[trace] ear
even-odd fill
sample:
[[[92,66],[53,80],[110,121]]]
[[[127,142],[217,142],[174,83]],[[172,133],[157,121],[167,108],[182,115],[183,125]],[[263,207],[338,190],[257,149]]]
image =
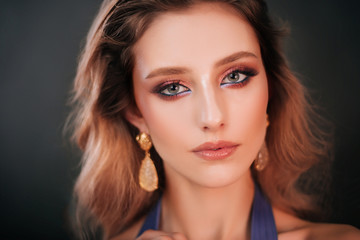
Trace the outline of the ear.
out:
[[[148,128],[144,118],[139,110],[136,106],[130,106],[126,108],[125,112],[125,116],[126,120],[136,127],[141,132],[143,132],[149,134]]]

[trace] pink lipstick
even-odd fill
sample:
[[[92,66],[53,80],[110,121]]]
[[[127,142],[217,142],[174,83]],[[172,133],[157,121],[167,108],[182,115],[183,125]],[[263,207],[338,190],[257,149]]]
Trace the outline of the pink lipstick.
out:
[[[199,146],[192,150],[197,156],[206,160],[219,160],[224,159],[232,155],[235,151],[239,145],[239,144],[234,143],[225,141],[219,141],[215,142],[207,142]]]

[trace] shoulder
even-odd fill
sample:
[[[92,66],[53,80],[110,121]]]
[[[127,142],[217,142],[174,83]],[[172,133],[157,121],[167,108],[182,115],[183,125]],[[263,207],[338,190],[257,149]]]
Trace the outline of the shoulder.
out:
[[[145,219],[146,218],[143,218],[137,222],[127,229],[121,233],[117,235],[110,239],[113,240],[133,240],[137,237],[138,233],[140,230]]]
[[[275,208],[273,208],[274,216],[278,233],[279,240],[309,240],[313,239],[320,240],[336,240],[340,239],[347,240],[356,240],[360,239],[360,230],[350,225],[338,224],[314,223],[300,219],[292,215]]]
[[[279,233],[279,240],[289,240],[287,239],[296,240],[300,239],[309,240],[313,239],[320,240],[360,240],[360,230],[356,228],[349,225],[337,224],[312,223],[302,228],[296,229],[286,232]]]

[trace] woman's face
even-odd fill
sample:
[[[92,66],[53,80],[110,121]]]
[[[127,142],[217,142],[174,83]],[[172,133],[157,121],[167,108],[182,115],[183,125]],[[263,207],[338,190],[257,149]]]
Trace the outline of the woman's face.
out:
[[[163,160],[167,179],[171,178],[208,187],[226,186],[239,180],[243,176],[249,176],[249,168],[256,156],[264,140],[266,129],[266,111],[268,100],[268,88],[266,75],[262,61],[258,40],[251,26],[229,6],[218,4],[198,4],[187,10],[178,12],[169,12],[158,16],[134,46],[135,65],[133,71],[134,94],[140,115],[133,113],[126,116],[141,131],[149,133],[155,148]]]

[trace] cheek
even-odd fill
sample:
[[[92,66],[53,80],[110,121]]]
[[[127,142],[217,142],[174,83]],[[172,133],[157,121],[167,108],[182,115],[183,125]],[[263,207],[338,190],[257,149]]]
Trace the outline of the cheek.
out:
[[[191,113],[189,108],[183,107],[181,103],[175,101],[171,102],[167,102],[160,100],[157,96],[153,95],[149,95],[143,99],[143,107],[139,106],[148,127],[150,136],[151,136],[154,144],[159,153],[163,152],[167,152],[175,146],[180,142],[187,142],[186,139],[191,133],[189,124],[188,120]]]
[[[265,134],[266,126],[266,112],[268,101],[268,92],[267,81],[266,77],[261,77],[251,88],[250,86],[244,94],[235,96],[236,100],[232,103],[230,111],[231,119],[230,124],[231,124],[230,128],[237,132],[241,136],[241,140],[245,142],[249,142],[253,141],[257,142],[264,138]]]
[[[260,94],[255,94],[251,97],[247,98],[242,106],[243,110],[244,111],[242,112],[247,114],[242,114],[242,117],[247,126],[249,130],[249,135],[253,131],[261,130],[266,124],[266,112],[268,100],[267,95],[267,91],[262,91],[258,93]]]

